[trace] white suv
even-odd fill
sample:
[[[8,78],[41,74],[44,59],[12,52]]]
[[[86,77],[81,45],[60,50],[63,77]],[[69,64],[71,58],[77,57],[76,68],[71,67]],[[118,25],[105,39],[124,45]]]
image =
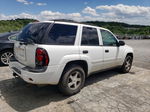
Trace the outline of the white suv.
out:
[[[129,71],[132,65],[133,55],[133,49],[125,44],[123,41],[119,41],[112,32],[106,29],[100,27],[82,24],[78,23],[58,21],[48,21],[44,22],[39,22],[28,24],[20,33],[16,42],[15,41],[14,50],[15,57],[10,60],[10,67],[14,73],[20,77],[25,81],[29,83],[36,84],[47,84],[58,85],[60,91],[67,95],[71,95],[79,92],[84,85],[86,77],[96,72],[111,69],[109,68],[119,67],[121,71],[125,73]]]

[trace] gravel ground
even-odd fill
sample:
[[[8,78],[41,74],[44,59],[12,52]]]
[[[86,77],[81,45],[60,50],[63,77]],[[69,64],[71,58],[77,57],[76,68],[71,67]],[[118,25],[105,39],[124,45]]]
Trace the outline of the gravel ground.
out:
[[[91,76],[87,79],[85,86],[81,91],[81,92],[73,96],[69,97],[64,96],[57,91],[57,86],[50,86],[38,87],[34,85],[28,84],[23,81],[18,79],[14,79],[11,72],[8,67],[0,67],[0,112],[17,112],[15,111],[24,112],[28,111],[35,112],[42,112],[40,111],[47,112],[150,112],[150,70],[143,68],[149,68],[149,56],[150,56],[148,47],[150,47],[149,41],[127,41],[125,42],[135,48],[135,58],[134,65],[141,67],[137,67],[133,66],[130,73],[125,74],[121,74],[113,70],[105,72],[98,73]]]
[[[150,39],[148,40],[125,40],[126,44],[127,44],[133,47],[135,55],[134,53],[134,63],[132,63],[136,66],[144,68],[150,69]]]
[[[69,97],[64,96],[59,93],[56,86],[52,86],[38,87],[34,85],[28,84],[21,80],[13,78],[10,71],[9,71],[8,67],[1,67],[0,70],[0,112],[17,112],[15,111],[24,112],[28,111],[37,112],[43,111],[46,112],[150,112],[150,70],[145,69],[136,67],[133,66],[131,72],[126,74],[120,74],[116,71],[109,71],[96,74],[91,76],[87,79],[86,84],[82,91],[76,95]]]

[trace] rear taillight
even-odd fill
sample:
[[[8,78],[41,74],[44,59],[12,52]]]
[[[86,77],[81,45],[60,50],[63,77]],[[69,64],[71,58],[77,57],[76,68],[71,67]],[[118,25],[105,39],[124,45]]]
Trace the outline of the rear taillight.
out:
[[[49,58],[48,54],[45,49],[41,48],[37,48],[36,51],[36,59],[35,57],[36,62],[36,66],[39,67],[48,66],[49,62]]]

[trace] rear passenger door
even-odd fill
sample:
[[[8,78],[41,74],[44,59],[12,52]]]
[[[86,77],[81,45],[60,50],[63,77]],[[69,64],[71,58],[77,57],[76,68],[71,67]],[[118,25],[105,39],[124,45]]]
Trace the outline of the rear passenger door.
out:
[[[117,65],[118,63],[118,57],[119,51],[119,47],[117,47],[118,40],[117,42],[117,40],[112,33],[106,30],[101,29],[101,31],[100,29],[103,44],[104,52],[103,50],[104,58],[104,67],[107,68],[113,67]]]
[[[81,39],[81,43],[80,50],[81,58],[89,60],[87,61],[90,62],[91,66],[90,64],[90,70],[88,71],[93,72],[100,70],[101,68],[102,70],[103,64],[103,49],[100,45],[99,35],[98,33],[98,29],[93,27],[91,27],[83,26],[82,28]]]

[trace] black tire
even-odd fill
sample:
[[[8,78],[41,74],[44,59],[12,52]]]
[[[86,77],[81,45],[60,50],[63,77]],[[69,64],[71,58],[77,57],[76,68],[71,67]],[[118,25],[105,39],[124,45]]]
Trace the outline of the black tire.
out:
[[[77,93],[81,91],[80,90],[83,88],[85,81],[85,73],[83,69],[83,68],[78,65],[72,65],[70,66],[64,70],[64,71],[61,78],[59,83],[58,85],[60,92],[61,92],[65,95],[70,95],[68,96],[73,95]],[[78,82],[77,80],[82,80]],[[70,84],[70,88],[69,86]],[[76,77],[78,78],[75,78]]]
[[[12,55],[10,55],[9,59],[11,56],[13,56],[13,52],[12,50],[8,49],[9,50],[4,50],[0,52],[0,64],[3,65],[9,65],[9,60],[8,63],[1,59],[6,55],[3,54],[8,53],[12,54]]]
[[[130,70],[132,66],[133,58],[132,56],[128,55],[127,55],[122,66],[121,67],[120,71],[123,73],[128,73]]]

